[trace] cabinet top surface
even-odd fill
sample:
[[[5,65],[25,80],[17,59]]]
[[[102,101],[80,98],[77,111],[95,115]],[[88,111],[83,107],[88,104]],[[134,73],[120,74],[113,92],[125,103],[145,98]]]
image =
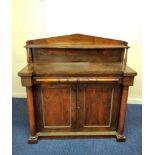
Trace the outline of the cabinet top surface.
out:
[[[129,67],[128,66],[124,66],[122,63],[95,63],[83,62],[65,63],[62,62],[58,63],[34,63],[30,65],[27,65],[24,69],[19,72],[19,76],[30,76],[34,75],[43,76],[81,76],[92,76],[101,75],[99,76],[106,75],[118,75],[135,76],[136,74],[136,72]]]
[[[79,34],[70,34],[72,35],[56,36],[58,37],[45,38],[33,40],[30,40],[26,42],[26,48],[70,48],[77,49],[82,48],[86,49],[103,48],[128,48],[128,43],[124,41],[120,40],[111,39],[98,37],[94,36]]]

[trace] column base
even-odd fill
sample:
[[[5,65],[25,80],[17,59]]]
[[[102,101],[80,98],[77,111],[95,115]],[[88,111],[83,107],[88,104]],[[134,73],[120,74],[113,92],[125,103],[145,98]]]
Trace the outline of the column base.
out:
[[[117,142],[125,142],[126,140],[126,139],[125,135],[119,134],[117,134],[116,137]]]
[[[28,140],[28,143],[31,144],[37,144],[38,140],[38,136],[30,136]]]

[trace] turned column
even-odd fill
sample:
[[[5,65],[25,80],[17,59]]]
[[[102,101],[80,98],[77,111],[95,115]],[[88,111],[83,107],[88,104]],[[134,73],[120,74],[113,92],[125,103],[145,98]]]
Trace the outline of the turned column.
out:
[[[118,128],[118,132],[121,134],[123,134],[124,130],[124,126],[126,114],[127,105],[128,91],[129,87],[128,86],[124,86],[123,88],[122,97],[120,110],[119,121]]]
[[[127,105],[128,91],[129,87],[127,86],[123,86],[122,95],[121,104],[119,117],[118,130],[117,129],[118,134],[117,137],[116,135],[117,141],[125,141],[126,139],[127,138],[123,135],[124,131],[124,127],[126,114]]]
[[[37,141],[36,131],[35,116],[34,106],[33,97],[33,92],[32,87],[26,87],[27,97],[27,103],[28,109],[29,119],[30,133],[29,141],[27,142],[32,143],[36,143]]]

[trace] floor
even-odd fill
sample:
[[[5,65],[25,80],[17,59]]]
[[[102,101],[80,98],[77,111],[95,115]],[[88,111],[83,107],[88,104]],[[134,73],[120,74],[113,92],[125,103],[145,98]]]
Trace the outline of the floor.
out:
[[[115,138],[95,139],[96,138],[87,139],[79,139],[45,140],[41,140],[36,144],[31,145],[27,143],[29,133],[28,130],[28,116],[27,111],[26,100],[21,98],[13,98],[12,106],[13,120],[13,155],[141,155],[142,153],[142,118],[142,105],[136,104],[128,104],[127,110],[127,114],[125,128],[125,134],[128,140],[124,143],[120,143],[116,142]]]

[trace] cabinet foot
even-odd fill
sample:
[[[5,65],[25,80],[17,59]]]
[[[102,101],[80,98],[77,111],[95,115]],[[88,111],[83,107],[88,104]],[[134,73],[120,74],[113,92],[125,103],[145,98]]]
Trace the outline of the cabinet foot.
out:
[[[116,137],[117,142],[125,142],[126,140],[126,139],[125,135],[119,134],[117,134]]]
[[[31,144],[36,144],[38,141],[38,136],[30,136],[28,140],[28,143]]]

